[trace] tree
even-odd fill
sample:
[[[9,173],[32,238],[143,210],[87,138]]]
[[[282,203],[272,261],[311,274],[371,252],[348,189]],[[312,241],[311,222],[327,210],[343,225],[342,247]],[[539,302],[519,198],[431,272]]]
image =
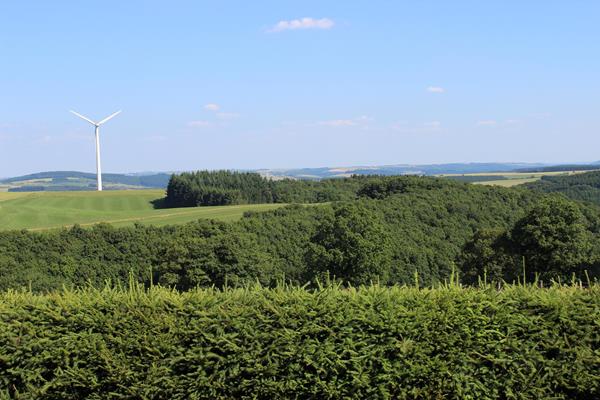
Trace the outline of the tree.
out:
[[[506,231],[497,229],[483,229],[475,232],[472,239],[466,243],[459,258],[458,263],[463,274],[462,278],[463,282],[471,284],[476,284],[485,278],[487,282],[497,282],[505,279],[510,280],[519,263],[519,257],[514,253],[512,244],[508,238]]]
[[[560,197],[550,197],[542,200],[524,217],[516,223],[511,233],[511,238],[519,254],[525,258],[527,274],[530,280],[537,271],[542,277],[569,277],[573,272],[578,273],[588,265],[592,263],[592,233],[587,229],[584,216],[576,204]]]
[[[308,260],[308,270],[311,277],[322,277],[328,273],[333,277],[354,285],[365,284],[378,280],[383,283],[387,282],[392,260],[392,251],[391,240],[382,223],[380,216],[359,203],[349,203],[334,207],[334,212],[324,219],[318,226],[310,244],[307,256]]]

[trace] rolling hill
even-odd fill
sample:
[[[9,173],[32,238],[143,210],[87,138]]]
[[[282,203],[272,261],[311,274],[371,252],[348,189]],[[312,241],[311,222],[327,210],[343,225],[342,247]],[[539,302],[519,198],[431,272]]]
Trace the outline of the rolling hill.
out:
[[[571,175],[544,176],[538,181],[523,185],[529,189],[546,193],[561,193],[570,198],[576,200],[594,203],[600,205],[600,170]]]
[[[488,180],[493,181],[503,180],[497,176],[507,175],[507,179],[521,178],[517,175],[527,173],[539,176],[555,172],[580,171],[596,169],[600,167],[600,163],[554,165],[539,163],[447,163],[445,164],[425,164],[421,165],[403,164],[372,166],[358,166],[282,169],[272,169],[242,170],[249,172],[256,172],[264,176],[275,180],[284,179],[321,180],[319,179],[348,177],[354,175],[383,175],[387,176],[400,175],[453,176],[491,174],[498,175]],[[0,178],[0,191],[21,192],[48,191],[90,191],[96,188],[96,174],[76,171],[47,171],[9,178]],[[162,189],[166,188],[172,172],[151,172],[147,173],[103,173],[103,185],[105,190],[144,189]],[[459,178],[455,179],[471,182],[480,182],[481,178]],[[509,184],[525,183],[513,181]],[[510,177],[506,174],[516,175]]]
[[[239,218],[247,211],[258,211],[276,208],[282,205],[244,205],[213,207],[154,209],[153,203],[164,196],[164,190],[131,190],[129,191],[80,192],[68,192],[0,193],[0,230],[21,229],[41,230],[57,228],[79,224],[84,226],[102,222],[110,223],[116,226],[125,226],[139,223],[157,225],[178,224],[204,218],[223,220],[234,220]]]
[[[492,172],[507,172],[522,168],[541,168],[545,164],[507,163],[453,163],[449,164],[414,165],[406,164],[375,166],[357,166],[287,169],[266,169],[252,170],[247,172],[257,172],[266,177],[277,179],[304,179],[315,180],[327,178],[346,177],[353,175],[429,175],[452,174],[466,174]],[[0,179],[0,191],[58,191],[81,190],[95,190],[96,174],[74,171],[47,171],[9,178]],[[104,189],[111,190],[154,188],[166,188],[172,172],[156,172],[158,173],[130,174],[104,173],[103,177]]]
[[[48,171],[0,180],[0,191],[21,192],[48,191],[83,191],[96,189],[96,175],[92,173],[88,173],[75,171]],[[126,174],[109,174],[102,174],[104,187],[107,190],[139,189],[150,188],[166,188],[170,176],[168,173],[160,173],[144,175]]]
[[[255,171],[265,176],[276,178],[319,179],[338,177],[347,177],[353,175],[384,175],[388,176],[397,175],[429,175],[452,174],[463,174],[493,172],[508,172],[523,168],[538,168],[544,166],[544,164],[510,163],[448,163],[446,164],[426,164],[422,165],[402,164],[375,166],[324,167],[320,168],[278,169],[264,169]]]

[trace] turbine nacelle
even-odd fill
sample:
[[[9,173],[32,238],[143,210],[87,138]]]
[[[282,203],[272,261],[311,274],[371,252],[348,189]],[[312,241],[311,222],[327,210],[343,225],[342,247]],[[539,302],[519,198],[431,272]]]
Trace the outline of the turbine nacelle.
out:
[[[121,113],[121,110],[118,111],[112,114],[98,122],[95,122],[88,118],[72,110],[70,112],[82,119],[88,122],[97,127],[98,127],[104,123],[111,119],[120,113]]]

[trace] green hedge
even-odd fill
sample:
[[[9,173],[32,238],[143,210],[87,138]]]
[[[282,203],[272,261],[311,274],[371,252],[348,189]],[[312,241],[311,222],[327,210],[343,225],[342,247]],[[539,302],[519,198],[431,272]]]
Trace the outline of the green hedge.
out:
[[[502,398],[570,398],[589,399],[600,398],[600,285],[591,288],[567,287],[541,289],[510,286],[501,290],[446,288],[437,289],[379,288],[343,289],[332,287],[315,291],[293,288],[260,289],[198,290],[182,293],[156,287],[146,291],[137,288],[70,291],[41,295],[8,291],[0,294],[0,398],[88,399],[305,398],[446,398],[469,399]]]

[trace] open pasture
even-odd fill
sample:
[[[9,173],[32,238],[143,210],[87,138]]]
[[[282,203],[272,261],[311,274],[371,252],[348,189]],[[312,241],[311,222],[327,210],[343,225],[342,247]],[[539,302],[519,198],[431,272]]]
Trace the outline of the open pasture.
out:
[[[532,182],[539,180],[543,176],[565,176],[589,172],[591,170],[572,170],[570,171],[531,172],[488,172],[465,174],[447,174],[437,175],[440,177],[445,177],[461,181],[465,181],[476,184],[491,185],[495,185],[505,187],[509,187]]]
[[[119,226],[133,225],[135,223],[162,225],[183,223],[203,218],[223,220],[234,220],[239,218],[247,211],[258,211],[267,210],[282,206],[281,204],[270,204],[160,209],[154,208],[153,201],[164,198],[164,190],[129,190],[131,191],[75,192],[0,192],[0,230],[19,229],[42,230],[58,228],[78,224],[84,226],[104,222]]]

